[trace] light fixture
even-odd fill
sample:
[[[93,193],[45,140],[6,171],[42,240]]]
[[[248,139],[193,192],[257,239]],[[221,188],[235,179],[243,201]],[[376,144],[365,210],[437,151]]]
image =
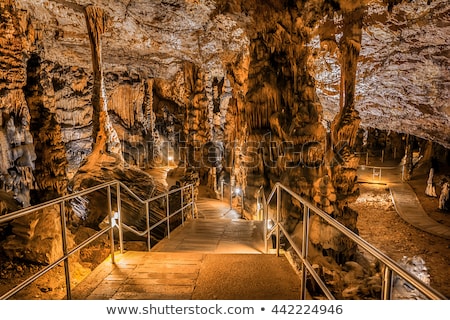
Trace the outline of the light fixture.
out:
[[[113,214],[111,220],[112,223],[110,224],[112,224],[111,227],[119,226],[118,225],[117,221],[119,220],[119,212],[113,211]]]
[[[235,194],[240,195],[241,194],[241,190],[238,186],[236,189],[235,187]]]

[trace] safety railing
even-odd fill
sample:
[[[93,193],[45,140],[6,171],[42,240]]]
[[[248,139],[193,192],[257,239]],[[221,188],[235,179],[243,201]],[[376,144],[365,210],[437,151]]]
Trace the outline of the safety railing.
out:
[[[114,263],[115,244],[114,233],[114,228],[118,227],[119,242],[120,252],[123,252],[124,243],[123,229],[127,230],[139,236],[147,236],[147,242],[148,250],[151,251],[151,231],[160,225],[166,223],[167,232],[165,236],[170,237],[171,226],[170,223],[171,218],[181,213],[182,224],[184,224],[185,218],[185,212],[191,211],[191,218],[195,218],[194,200],[194,186],[190,184],[150,198],[143,200],[138,196],[129,188],[120,181],[114,180],[65,196],[34,206],[26,208],[20,210],[0,217],[0,225],[5,224],[17,219],[55,206],[59,206],[59,211],[61,230],[62,256],[53,261],[31,276],[0,296],[0,300],[5,300],[10,298],[47,273],[62,263],[64,267],[64,272],[66,287],[66,297],[69,301],[72,297],[71,282],[71,276],[69,264],[69,258],[79,251],[95,241],[105,234],[109,233],[109,240],[111,262]],[[107,211],[108,224],[104,227],[77,245],[69,249],[67,231],[67,202],[80,197],[91,195],[98,191],[106,191]],[[145,207],[147,226],[145,230],[139,231],[132,227],[128,226],[122,222],[123,215],[121,210],[122,204],[122,197],[126,192],[133,198]],[[166,215],[157,222],[150,226],[150,203],[160,199],[165,199],[166,211]],[[171,213],[169,197],[176,192],[180,192],[180,208]],[[116,197],[116,205],[117,211],[113,211],[113,193]],[[189,195],[189,201],[185,201],[185,195]]]
[[[234,184],[230,183],[226,183],[222,178],[219,182],[219,192],[221,201],[224,201],[225,187],[226,186],[228,186],[229,191],[228,198],[229,206],[230,210],[233,209],[233,198],[237,198],[240,199],[241,216],[244,212],[244,199],[245,197],[244,190],[238,187],[232,185]]]
[[[358,168],[362,174],[363,173],[366,178],[362,177],[361,182],[377,183],[377,182],[381,183],[384,181],[396,182],[396,181],[400,182],[404,180],[403,177],[403,167],[399,165],[400,166],[377,166],[359,165]],[[368,181],[367,182],[367,177],[370,177]],[[371,174],[368,173],[371,172]],[[383,178],[382,176],[383,173]]]
[[[447,298],[443,295],[420,280],[378,249],[360,237],[352,231],[334,219],[328,214],[290,189],[277,182],[266,199],[263,189],[261,189],[264,221],[264,226],[265,248],[268,253],[268,242],[274,233],[276,241],[275,245],[276,255],[280,255],[280,240],[282,233],[298,256],[301,262],[301,299],[306,299],[306,282],[308,273],[309,273],[328,299],[336,299],[325,282],[314,269],[308,258],[308,249],[310,225],[310,214],[312,213],[317,215],[325,221],[350,239],[360,247],[384,264],[384,271],[382,285],[381,299],[386,300],[392,299],[392,291],[394,276],[395,274],[402,278],[415,288],[428,299],[438,300]],[[281,217],[281,203],[282,191],[288,194],[303,205],[303,224],[301,248],[299,248],[283,225]],[[269,218],[269,205],[275,195],[276,207],[275,220],[272,228],[268,228]]]
[[[150,241],[151,237],[151,231],[166,222],[167,234],[166,232],[167,238],[170,238],[171,227],[170,226],[170,219],[182,212],[181,217],[182,225],[184,225],[185,219],[184,211],[190,208],[191,212],[191,217],[195,219],[194,198],[194,188],[193,184],[187,185],[150,198],[146,200],[142,200],[132,191],[128,187],[121,183],[120,183],[119,187],[123,188],[135,199],[145,206],[146,214],[146,229],[141,231],[132,228],[121,222],[117,225],[122,228],[138,236],[147,236],[147,245],[149,252],[151,249],[151,245]],[[164,198],[166,205],[166,217],[150,226],[150,203],[159,200]],[[180,192],[180,208],[171,213],[170,208],[170,195],[177,193]],[[185,203],[184,196],[187,192],[190,196],[191,201]],[[123,248],[123,239],[119,239],[120,248]],[[121,230],[118,235],[123,234]]]

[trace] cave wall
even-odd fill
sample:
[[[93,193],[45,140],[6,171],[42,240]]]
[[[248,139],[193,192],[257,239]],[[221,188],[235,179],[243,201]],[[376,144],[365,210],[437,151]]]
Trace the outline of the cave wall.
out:
[[[448,105],[449,86],[446,80],[449,76],[449,62],[450,56],[448,52],[450,25],[448,1],[443,0],[423,1],[403,1],[375,0],[367,2],[362,31],[362,44],[358,64],[356,90],[356,107],[362,120],[360,125],[365,128],[372,127],[388,131],[392,130],[420,138],[434,141],[449,149],[450,126]],[[311,61],[311,68],[315,69],[316,90],[324,110],[324,120],[330,122],[338,111],[339,102],[340,54],[337,46],[342,36],[342,26],[337,15],[329,15],[311,38],[310,44],[314,51],[314,57]]]
[[[2,2],[0,9],[1,22],[0,27],[0,44],[2,48],[0,59],[1,70],[0,77],[0,151],[1,158],[0,172],[3,190],[10,193],[21,206],[27,206],[31,204],[30,193],[34,186],[34,173],[36,156],[33,141],[33,136],[30,130],[30,111],[25,97],[24,88],[27,84],[27,65],[25,57],[34,47],[36,39],[38,35],[30,24],[26,12],[15,9],[10,1]]]

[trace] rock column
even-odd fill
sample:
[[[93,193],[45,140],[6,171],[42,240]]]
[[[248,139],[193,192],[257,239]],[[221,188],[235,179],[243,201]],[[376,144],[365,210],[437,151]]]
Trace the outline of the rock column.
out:
[[[99,8],[94,6],[87,6],[85,9],[86,22],[91,46],[93,72],[94,76],[94,80],[92,97],[93,113],[93,127],[94,149],[92,155],[105,152],[117,155],[121,157],[121,144],[116,132],[113,127],[109,118],[107,106],[107,99],[103,73],[102,57],[101,36],[105,31],[107,24],[107,18],[103,11]]]

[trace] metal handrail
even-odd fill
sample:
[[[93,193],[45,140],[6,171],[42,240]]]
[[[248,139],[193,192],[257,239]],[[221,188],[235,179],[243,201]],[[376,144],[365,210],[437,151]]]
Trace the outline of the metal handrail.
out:
[[[371,254],[384,264],[386,268],[384,274],[382,298],[385,300],[391,299],[391,293],[393,277],[393,271],[407,281],[419,291],[428,298],[436,300],[447,299],[445,296],[433,288],[424,283],[411,273],[400,266],[399,264],[355,233],[307,200],[280,183],[276,183],[267,199],[263,191],[264,228],[264,232],[267,250],[268,232],[267,228],[268,214],[268,207],[276,192],[277,196],[276,200],[277,204],[277,218],[273,229],[277,235],[276,252],[279,256],[280,238],[280,232],[282,232],[292,247],[300,258],[302,265],[302,277],[301,298],[305,300],[306,294],[306,270],[310,273],[329,299],[334,299],[334,297],[326,287],[324,282],[311,266],[308,260],[307,253],[309,238],[309,216],[311,211],[316,214],[324,220],[330,225],[345,235],[362,248]],[[296,245],[284,227],[280,218],[281,192],[282,190],[286,192],[304,205],[303,228],[302,249],[300,250]]]
[[[2,216],[0,216],[0,224],[26,215],[33,212],[55,205],[61,202],[66,201],[82,196],[86,195],[93,192],[115,184],[119,181],[113,181],[103,183],[93,187],[68,195],[57,198],[40,204],[25,208],[19,210]]]
[[[195,210],[194,185],[190,184],[147,199],[143,200],[138,196],[124,184],[117,180],[113,180],[77,192],[30,207],[25,208],[9,214],[0,217],[0,224],[5,223],[49,207],[59,205],[60,207],[61,229],[63,255],[55,261],[31,276],[1,296],[0,300],[8,299],[45,274],[60,264],[64,263],[66,286],[66,298],[71,300],[71,288],[70,271],[68,262],[68,258],[94,241],[104,234],[110,232],[110,240],[111,262],[114,263],[114,258],[115,246],[113,229],[116,225],[119,230],[119,240],[120,252],[123,253],[123,229],[129,230],[138,235],[143,236],[147,234],[148,242],[148,250],[151,251],[150,240],[150,231],[167,221],[168,231],[167,236],[170,237],[170,218],[181,212],[182,212],[182,224],[184,224],[184,210],[191,208],[191,216],[195,219]],[[78,245],[68,251],[67,245],[65,203],[66,202],[75,198],[87,195],[105,188],[107,193],[108,211],[108,218],[109,222],[108,226],[98,231]],[[146,207],[147,227],[143,232],[138,232],[122,222],[121,205],[121,188]],[[167,216],[151,226],[149,222],[150,210],[148,203],[166,197],[166,208]],[[169,214],[169,195],[176,192],[181,192],[181,201],[180,208],[171,214]],[[111,187],[116,187],[117,214],[112,211],[112,206]],[[187,189],[191,196],[191,200],[187,203],[184,203],[183,191]]]
[[[194,185],[190,184],[176,189],[171,190],[167,192],[150,198],[146,200],[140,199],[134,192],[130,190],[127,186],[120,182],[121,187],[125,189],[129,193],[140,202],[145,205],[147,221],[146,225],[146,229],[141,231],[135,229],[127,225],[121,221],[118,228],[124,228],[128,231],[139,236],[147,235],[147,245],[148,251],[151,251],[151,245],[150,241],[151,237],[151,231],[158,226],[164,223],[167,223],[167,237],[170,238],[170,218],[171,218],[180,212],[182,212],[189,207],[191,207],[191,217],[195,219],[194,204]],[[150,210],[149,203],[163,198],[165,198],[166,206],[166,217],[151,225],[149,220],[150,214]],[[180,208],[171,214],[169,208],[169,195],[177,192],[181,192],[181,203]],[[185,189],[189,189],[189,193],[191,194],[191,201],[184,205],[183,192]],[[120,252],[123,253],[123,236],[119,241]],[[184,225],[184,214],[181,215],[182,221],[182,225]],[[119,234],[123,234],[122,230]]]

